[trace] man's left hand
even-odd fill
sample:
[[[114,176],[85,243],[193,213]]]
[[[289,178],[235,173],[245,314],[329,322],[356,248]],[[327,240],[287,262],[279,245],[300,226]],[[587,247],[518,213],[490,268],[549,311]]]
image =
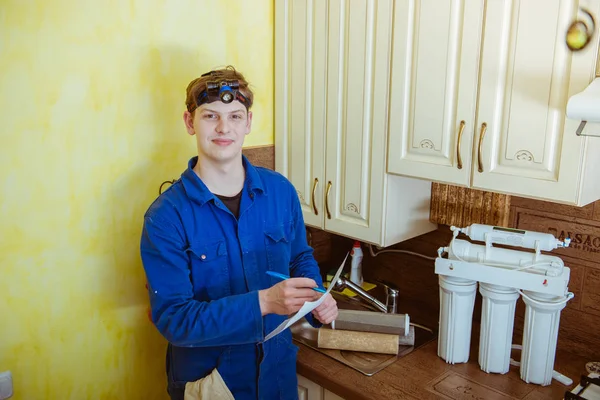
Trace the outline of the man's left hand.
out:
[[[328,293],[325,299],[312,313],[321,323],[325,324],[329,324],[337,318],[338,314],[338,310],[337,303],[333,297]]]

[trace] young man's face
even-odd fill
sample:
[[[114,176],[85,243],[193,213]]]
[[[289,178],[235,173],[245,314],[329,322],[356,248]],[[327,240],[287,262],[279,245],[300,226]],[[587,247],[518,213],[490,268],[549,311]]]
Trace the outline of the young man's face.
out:
[[[240,155],[245,137],[251,130],[252,115],[238,100],[226,104],[220,101],[204,104],[196,109],[194,115],[186,111],[184,115],[184,119],[188,133],[196,136],[199,157],[207,158],[214,162],[221,163],[234,160]]]

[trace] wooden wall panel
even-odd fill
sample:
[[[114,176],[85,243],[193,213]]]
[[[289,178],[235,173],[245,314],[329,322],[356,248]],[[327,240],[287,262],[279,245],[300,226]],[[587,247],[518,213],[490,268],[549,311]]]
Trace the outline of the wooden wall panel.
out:
[[[592,217],[591,219],[596,221],[600,221],[600,202],[596,202],[591,204],[594,206],[593,209]]]
[[[517,197],[512,197],[509,222],[508,227],[551,233],[558,238],[570,237],[572,241],[570,247],[556,250],[547,253],[560,257],[571,270],[569,289],[575,296],[561,313],[558,347],[593,360],[600,359],[600,335],[597,330],[600,325],[600,201],[581,207],[570,206],[554,203]],[[519,341],[522,335],[524,312],[525,307],[520,299],[515,324],[515,341]]]
[[[600,270],[596,269],[588,268],[585,273],[585,277],[583,281],[583,286],[581,300],[581,310],[588,314],[592,314],[600,317]],[[596,336],[600,336],[600,332],[596,329],[594,333]],[[596,328],[600,328],[600,322],[594,327]]]
[[[513,213],[514,217],[511,226],[516,228],[541,232],[548,232],[560,239],[567,237],[571,237],[571,245],[567,248],[557,249],[551,252],[552,255],[567,256],[577,259],[592,261],[600,261],[600,221],[586,220],[581,218],[558,215],[533,209],[515,208]],[[592,264],[591,267],[600,268],[599,264]]]
[[[583,295],[585,275],[586,273],[586,268],[581,265],[570,263],[566,266],[570,268],[570,279],[568,288],[570,292],[574,293],[574,298],[570,300],[567,304],[567,308],[581,310],[582,299]]]
[[[248,147],[243,149],[243,153],[253,165],[259,166],[275,170],[275,158],[274,145],[266,145],[264,146],[258,146]]]
[[[570,308],[566,308],[561,312],[560,327],[558,338],[557,348],[586,358],[590,361],[594,361],[600,359],[600,348],[598,342],[598,335],[594,332],[600,324],[600,317],[581,311]],[[518,300],[517,304],[513,339],[513,343],[521,343],[522,339],[524,323],[525,306],[522,300]],[[560,370],[560,366],[556,364],[555,369]]]
[[[476,223],[505,226],[509,223],[511,196],[448,185],[437,183],[432,183],[430,214],[430,220],[436,223],[446,225],[465,226]]]
[[[593,219],[594,203],[588,205],[583,207],[575,207],[567,205],[536,200],[517,197],[511,197],[511,211],[514,211],[514,208],[542,211],[553,215],[557,215],[563,217],[571,216],[572,217],[578,217],[584,219]],[[515,217],[511,215],[511,220]]]

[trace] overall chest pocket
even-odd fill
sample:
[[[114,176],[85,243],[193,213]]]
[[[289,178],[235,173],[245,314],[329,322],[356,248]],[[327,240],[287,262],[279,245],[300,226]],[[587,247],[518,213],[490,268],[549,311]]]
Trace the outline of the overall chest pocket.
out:
[[[190,258],[191,272],[191,276],[195,298],[202,301],[214,300],[231,295],[231,290],[229,276],[229,265],[227,248],[225,241],[214,241],[216,242],[191,244],[187,251]]]
[[[291,259],[291,247],[292,243],[295,238],[295,232],[292,222],[265,227],[265,243],[269,270],[279,272],[285,274],[289,274],[289,266]]]

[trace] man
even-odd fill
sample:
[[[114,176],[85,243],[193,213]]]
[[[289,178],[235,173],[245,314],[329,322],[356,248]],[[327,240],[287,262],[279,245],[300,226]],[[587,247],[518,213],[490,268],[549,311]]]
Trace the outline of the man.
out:
[[[193,391],[199,399],[200,393],[225,391],[224,398],[247,399],[297,399],[296,360],[297,347],[293,344],[289,329],[265,342],[264,337],[308,301],[314,301],[321,295],[312,289],[323,286],[311,248],[307,245],[303,217],[295,189],[287,179],[273,171],[253,166],[242,154],[243,139],[251,131],[253,94],[242,74],[229,67],[209,72],[192,81],[187,87],[186,110],[183,116],[187,132],[196,137],[198,156],[192,158],[179,179],[154,201],[146,213],[141,241],[141,255],[148,283],[152,320],[162,335],[168,340],[167,357],[168,392],[172,399],[182,399]],[[306,317],[313,326],[331,323],[337,316],[337,304],[329,293],[322,304]],[[283,281],[268,274],[268,270],[292,276]]]

